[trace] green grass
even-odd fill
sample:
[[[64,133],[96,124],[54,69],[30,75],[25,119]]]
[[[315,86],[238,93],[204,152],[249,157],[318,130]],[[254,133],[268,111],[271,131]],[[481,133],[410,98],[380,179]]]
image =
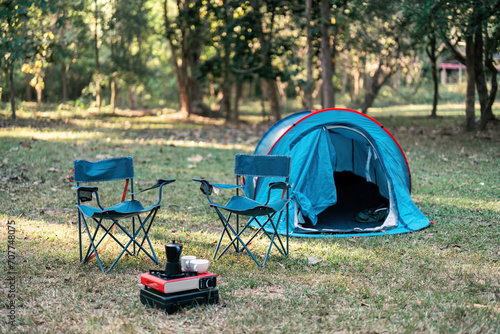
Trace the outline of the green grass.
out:
[[[273,251],[266,269],[259,269],[247,255],[230,253],[210,266],[210,271],[217,274],[221,300],[217,305],[192,308],[170,315],[143,306],[139,300],[139,275],[151,269],[161,269],[144,256],[122,258],[109,275],[102,274],[96,262],[83,265],[78,262],[78,239],[75,194],[66,178],[75,158],[97,159],[114,156],[133,156],[136,166],[136,185],[142,189],[160,178],[176,178],[176,182],[165,188],[163,204],[151,233],[155,249],[164,264],[163,244],[174,238],[183,237],[188,240],[183,252],[210,259],[221,228],[191,177],[202,177],[219,182],[232,182],[234,154],[251,151],[270,124],[254,123],[259,117],[248,115],[247,123],[226,128],[221,122],[196,118],[189,120],[177,119],[172,111],[102,113],[64,108],[36,112],[27,108],[18,113],[20,119],[14,123],[8,119],[8,110],[0,114],[0,232],[2,283],[8,275],[8,221],[15,221],[16,327],[8,324],[8,285],[1,289],[0,332],[52,333],[67,332],[139,333],[143,332],[274,333],[346,332],[365,333],[500,333],[500,184],[499,180],[500,148],[500,126],[493,123],[485,133],[462,133],[463,106],[440,105],[442,119],[427,119],[429,106],[407,106],[373,109],[370,114],[387,127],[399,142],[407,155],[412,173],[414,201],[435,224],[424,230],[409,234],[367,238],[291,239],[290,256],[286,259]],[[109,266],[111,256],[119,250],[109,245],[103,255],[103,262]],[[154,202],[155,193],[140,196],[144,203]],[[307,260],[311,255],[322,261],[309,267]],[[264,244],[257,242],[253,246],[263,254]],[[196,154],[204,157],[200,163],[190,161]],[[110,190],[100,196],[115,194]]]

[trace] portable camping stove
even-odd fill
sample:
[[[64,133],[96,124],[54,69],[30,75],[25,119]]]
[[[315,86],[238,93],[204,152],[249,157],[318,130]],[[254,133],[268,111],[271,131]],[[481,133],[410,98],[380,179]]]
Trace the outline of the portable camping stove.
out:
[[[150,270],[149,273],[145,273],[141,275],[141,283],[146,286],[165,294],[173,293],[191,290],[207,290],[216,288],[216,277],[214,274],[206,272],[207,273],[199,274],[196,272],[183,271],[178,277],[171,278],[166,275],[164,271],[160,270]]]
[[[200,274],[190,271],[183,271],[180,266],[180,255],[182,251],[182,245],[176,243],[166,244],[167,258],[167,263],[166,270],[151,270],[147,273],[141,274],[141,282],[144,286],[140,292],[140,301],[145,305],[158,308],[165,310],[169,314],[173,313],[181,307],[204,304],[215,304],[219,302],[219,296],[216,279],[215,275],[208,272]]]

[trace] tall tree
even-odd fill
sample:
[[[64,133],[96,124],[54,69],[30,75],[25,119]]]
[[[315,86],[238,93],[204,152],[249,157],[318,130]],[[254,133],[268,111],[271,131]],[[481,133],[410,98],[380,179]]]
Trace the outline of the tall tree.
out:
[[[346,37],[346,42],[350,47],[355,49],[359,59],[366,59],[368,67],[367,71],[368,77],[365,84],[364,100],[362,104],[362,112],[366,113],[374,102],[380,90],[397,71],[403,61],[409,61],[414,56],[417,39],[415,40],[413,23],[404,17],[400,1],[374,0],[367,2],[361,0],[349,2],[347,8],[351,21]]]
[[[425,51],[430,62],[433,86],[433,102],[430,117],[437,117],[437,108],[439,96],[438,57],[444,52],[446,47],[439,37],[439,32],[440,26],[444,21],[442,9],[444,2],[432,0],[414,0],[412,1],[404,1],[403,6],[404,14],[406,18],[414,22],[415,33],[422,37],[419,44]]]
[[[438,58],[444,50],[444,46],[440,45],[438,39],[434,33],[429,34],[429,40],[425,48],[426,53],[431,63],[431,68],[433,87],[433,102],[430,117],[434,118],[437,117],[437,108],[439,96],[439,87],[438,68],[437,61],[438,63]]]
[[[335,70],[334,66],[335,48],[334,46],[336,34],[330,32],[331,20],[331,0],[321,0],[321,50],[322,86],[323,108],[331,108],[335,107],[335,92],[333,84],[333,77]]]
[[[497,35],[498,20],[497,16],[500,11],[500,0],[472,0],[466,1],[454,0],[445,2],[443,10],[448,20],[441,28],[441,35],[448,48],[458,61],[465,65],[467,74],[466,105],[465,111],[466,115],[465,130],[470,131],[475,130],[475,112],[474,105],[476,88],[478,93],[481,110],[481,117],[480,130],[484,130],[488,121],[494,118],[491,107],[491,100],[495,98],[497,89],[496,68],[492,72],[490,68],[493,64],[492,56],[498,49],[498,42],[492,42],[491,36]],[[485,65],[492,73],[492,84],[489,94],[486,83],[485,74]],[[460,40],[465,41],[465,56],[452,40]],[[484,40],[488,41],[485,46]]]
[[[270,118],[275,121],[281,119],[282,101],[282,94],[279,90],[278,83],[279,77],[284,74],[283,67],[279,65],[281,56],[290,51],[291,39],[282,32],[290,30],[284,18],[290,19],[290,9],[289,2],[282,0],[253,0],[244,3],[228,0],[217,2],[223,6],[215,5],[209,8],[213,12],[211,25],[216,27],[214,31],[213,43],[215,55],[204,62],[205,72],[210,71],[221,78],[222,106],[228,120],[236,118],[229,101],[232,94],[231,86],[240,84],[242,80],[248,80],[258,75],[262,93],[266,93],[269,97],[271,107]]]
[[[172,15],[169,6],[168,1],[164,0],[164,19],[166,36],[171,50],[173,63],[176,75],[181,111],[187,115],[194,113],[203,113],[206,109],[202,101],[202,91],[199,80],[200,75],[199,71],[202,48],[206,41],[206,15],[201,12],[206,12],[206,8],[210,3],[203,1],[176,0],[175,10],[177,15]]]
[[[137,96],[138,88],[142,88],[150,72],[147,63],[151,55],[151,47],[148,38],[151,34],[150,24],[148,17],[150,10],[145,0],[114,0],[112,4],[112,14],[109,20],[108,27],[106,31],[108,44],[111,49],[110,65],[106,69],[106,74],[108,75],[112,89],[112,100],[116,98],[117,82],[120,82],[128,91],[129,108],[133,109],[137,108]],[[115,105],[114,100],[110,104]]]
[[[102,104],[101,87],[101,75],[100,71],[99,50],[100,41],[99,32],[100,27],[99,22],[100,14],[98,0],[94,0],[94,38],[95,60],[95,71],[96,101],[96,105],[100,113]]]
[[[313,46],[312,44],[313,36],[311,24],[312,24],[312,0],[306,0],[305,13],[306,27],[305,31],[306,35],[306,80],[304,92],[304,107],[309,110],[313,109],[313,99],[312,94],[314,89],[313,76],[312,62],[313,58]]]
[[[252,0],[250,2],[255,21],[255,25],[254,29],[256,29],[260,46],[259,52],[261,60],[261,67],[259,70],[259,75],[263,77],[266,81],[268,91],[270,99],[270,113],[272,121],[277,121],[281,119],[281,112],[282,108],[279,90],[277,84],[277,77],[276,72],[273,68],[272,64],[273,52],[273,46],[274,38],[276,33],[275,28],[275,19],[282,7],[279,0],[270,0],[266,1]]]
[[[43,88],[43,71],[42,67],[49,52],[52,47],[53,36],[43,18],[48,14],[52,14],[58,10],[58,2],[54,3],[50,3],[46,0],[6,0],[0,3],[0,63],[3,70],[8,73],[10,90],[10,100],[12,115],[12,119],[16,118],[14,79],[16,61],[21,60],[25,62],[28,60],[28,66],[24,65],[23,69],[25,72],[30,70],[29,62],[33,63],[37,68],[34,85],[37,86],[38,99],[40,102],[41,92]]]

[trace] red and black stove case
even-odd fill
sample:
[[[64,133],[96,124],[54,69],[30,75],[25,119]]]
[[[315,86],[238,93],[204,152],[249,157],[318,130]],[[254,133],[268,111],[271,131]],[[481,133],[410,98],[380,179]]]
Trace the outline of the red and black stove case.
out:
[[[169,314],[176,312],[179,308],[204,304],[215,304],[219,302],[219,293],[216,282],[216,276],[210,273],[198,274],[194,272],[183,272],[179,277],[171,278],[167,278],[164,271],[158,270],[150,270],[149,273],[141,274],[141,283],[145,286],[140,289],[140,301],[145,305],[162,309]]]

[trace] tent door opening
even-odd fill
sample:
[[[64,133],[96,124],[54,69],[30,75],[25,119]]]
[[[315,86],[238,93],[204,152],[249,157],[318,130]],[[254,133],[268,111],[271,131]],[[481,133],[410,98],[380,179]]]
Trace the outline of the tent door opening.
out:
[[[296,227],[296,231],[304,233],[327,233],[370,232],[384,229],[387,220],[394,220],[394,213],[390,215],[390,193],[385,171],[375,148],[369,138],[359,131],[350,127],[340,126],[327,128],[330,140],[335,150],[334,172],[333,176],[335,187],[337,201],[320,213],[314,226],[306,216],[299,219],[300,223]],[[360,213],[376,209],[386,209],[387,216],[375,221],[359,222],[355,219]]]

